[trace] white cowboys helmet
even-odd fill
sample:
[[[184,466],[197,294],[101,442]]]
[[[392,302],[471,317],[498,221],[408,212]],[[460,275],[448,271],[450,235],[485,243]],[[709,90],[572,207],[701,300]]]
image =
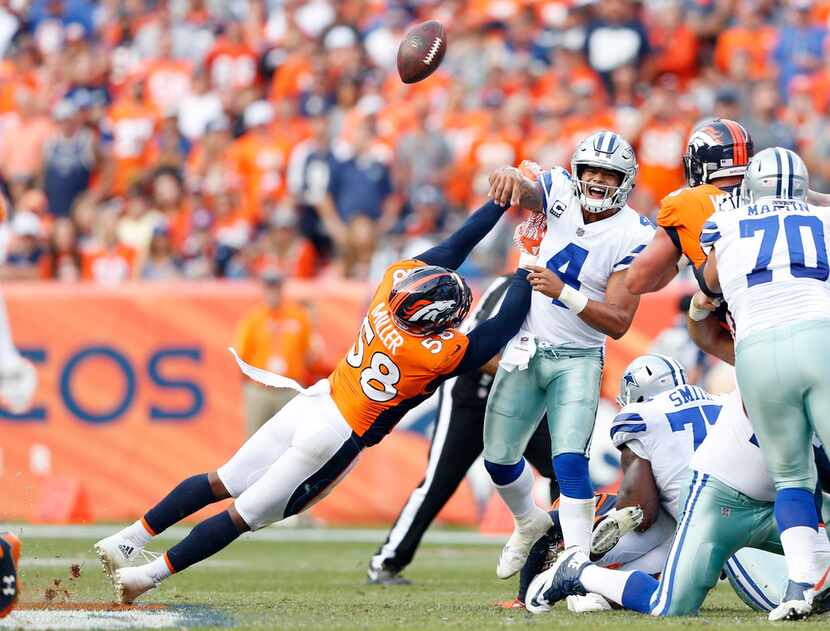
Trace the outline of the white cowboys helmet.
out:
[[[806,200],[809,183],[809,176],[807,168],[802,159],[795,152],[779,147],[774,147],[760,151],[750,161],[747,167],[741,187],[741,203],[746,204],[752,203],[765,197],[784,199]]]
[[[630,403],[646,401],[663,392],[687,383],[686,374],[682,365],[668,356],[657,354],[647,354],[636,358],[627,366],[623,374],[620,385],[620,391],[616,401],[623,408]]]
[[[588,212],[597,213],[624,206],[633,188],[638,167],[633,149],[630,144],[619,135],[611,131],[601,131],[593,134],[579,143],[571,159],[571,172],[579,201]],[[589,166],[620,172],[622,178],[619,187],[596,185],[591,185],[606,189],[602,200],[587,196],[586,186],[581,180],[582,171]]]

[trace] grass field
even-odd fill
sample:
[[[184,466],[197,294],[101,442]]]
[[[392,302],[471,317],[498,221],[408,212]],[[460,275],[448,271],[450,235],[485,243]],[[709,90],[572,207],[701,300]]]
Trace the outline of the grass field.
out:
[[[408,630],[461,629],[477,631],[558,626],[576,630],[614,629],[679,628],[704,625],[710,629],[730,628],[751,629],[771,628],[764,615],[750,611],[723,582],[710,596],[701,617],[690,619],[654,619],[621,612],[575,615],[560,606],[550,615],[534,616],[519,610],[500,610],[495,603],[512,598],[515,582],[495,579],[494,567],[499,547],[493,544],[425,544],[407,574],[414,582],[412,586],[378,587],[365,585],[365,565],[377,544],[366,542],[257,541],[257,537],[243,539],[209,561],[163,583],[158,590],[147,595],[142,606],[111,611],[112,592],[91,551],[94,538],[82,539],[27,538],[24,543],[21,577],[23,588],[20,611],[0,622],[0,628],[208,628],[220,626],[248,629],[326,629]],[[798,623],[798,629],[829,627],[830,615]],[[80,576],[72,577],[71,565],[79,564]]]

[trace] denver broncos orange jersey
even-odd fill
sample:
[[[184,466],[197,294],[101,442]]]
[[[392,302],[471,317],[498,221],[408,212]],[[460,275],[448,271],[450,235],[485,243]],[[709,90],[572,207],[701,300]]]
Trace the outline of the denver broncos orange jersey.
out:
[[[695,187],[681,189],[670,194],[663,198],[657,217],[657,224],[677,236],[682,251],[690,260],[695,267],[699,268],[705,261],[706,257],[701,248],[699,240],[703,225],[710,215],[715,212],[719,200],[729,194],[724,191],[710,184],[702,184]],[[673,239],[677,245],[677,240]]]
[[[415,260],[403,260],[388,267],[373,297],[353,347],[339,363],[329,378],[332,398],[346,421],[367,446],[378,443],[408,411],[431,395],[441,382],[440,377],[453,371],[464,357],[468,344],[467,336],[455,329],[448,329],[437,335],[424,337],[416,336],[398,328],[393,321],[388,299],[394,283],[425,263]]]

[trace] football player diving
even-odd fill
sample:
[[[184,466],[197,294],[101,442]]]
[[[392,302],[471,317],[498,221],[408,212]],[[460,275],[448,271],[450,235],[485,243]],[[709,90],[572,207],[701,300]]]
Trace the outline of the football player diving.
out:
[[[470,288],[456,270],[478,242],[496,225],[508,206],[489,201],[471,215],[453,235],[415,258],[394,263],[385,272],[358,331],[355,343],[328,378],[305,390],[290,379],[237,362],[246,375],[266,385],[296,388],[300,393],[245,442],[226,464],[211,472],[186,478],[137,522],[98,542],[94,547],[122,602],[129,603],[170,576],[220,551],[246,531],[254,531],[301,512],[324,497],[353,468],[363,449],[379,443],[408,411],[434,393],[443,381],[484,365],[516,334],[529,308],[531,293],[527,269],[517,269],[498,314],[465,334],[456,329],[468,313],[472,300]],[[200,509],[226,498],[235,499],[229,508],[199,523],[183,540],[149,563],[130,566],[153,537]]]

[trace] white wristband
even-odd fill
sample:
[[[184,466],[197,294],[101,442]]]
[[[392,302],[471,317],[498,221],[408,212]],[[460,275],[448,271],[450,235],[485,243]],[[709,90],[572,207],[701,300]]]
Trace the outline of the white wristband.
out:
[[[578,314],[587,307],[588,298],[580,292],[567,284],[563,286],[558,300],[561,302],[570,310],[576,314]]]
[[[678,273],[682,272],[685,268],[689,266],[690,260],[685,254],[681,254],[676,266]]]
[[[705,319],[711,314],[710,310],[702,308],[695,306],[693,300],[689,308],[688,315],[690,319],[697,322]]]

